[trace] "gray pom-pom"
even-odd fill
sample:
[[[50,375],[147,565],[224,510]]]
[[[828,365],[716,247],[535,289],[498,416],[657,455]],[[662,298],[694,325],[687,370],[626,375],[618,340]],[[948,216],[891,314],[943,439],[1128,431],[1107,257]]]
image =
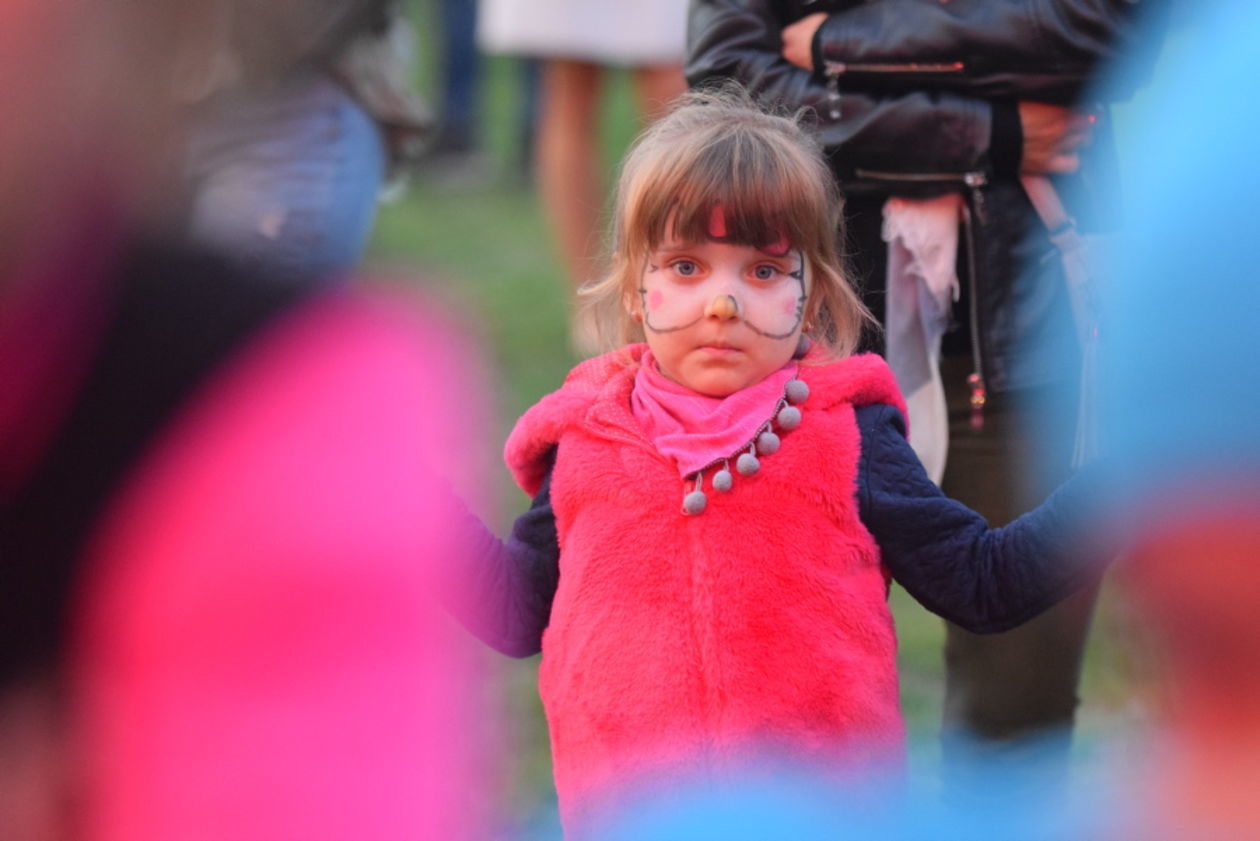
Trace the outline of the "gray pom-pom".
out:
[[[785,406],[778,414],[776,420],[779,427],[784,430],[793,430],[800,426],[802,416],[800,410],[793,406]]]
[[[792,379],[787,382],[785,388],[785,396],[788,402],[795,405],[805,402],[809,396],[809,387],[805,382],[798,379]]]
[[[733,477],[729,470],[723,469],[714,474],[712,481],[713,487],[717,490],[724,493],[731,490],[733,483]]]
[[[757,458],[752,453],[742,453],[737,460],[736,468],[739,473],[744,476],[750,476],[754,474],[759,470],[760,464]]]
[[[781,442],[779,436],[772,432],[768,431],[758,436],[756,443],[757,452],[762,455],[769,455],[773,454],[779,450]]]
[[[704,492],[698,490],[689,493],[684,497],[683,504],[683,509],[684,513],[693,516],[702,513],[705,509],[707,505],[707,498]]]

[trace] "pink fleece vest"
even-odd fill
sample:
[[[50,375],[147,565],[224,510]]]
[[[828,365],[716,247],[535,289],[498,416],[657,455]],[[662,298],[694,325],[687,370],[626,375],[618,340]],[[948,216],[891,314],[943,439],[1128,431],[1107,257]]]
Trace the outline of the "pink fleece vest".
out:
[[[904,737],[895,667],[896,641],[878,549],[859,517],[855,495],[859,445],[854,406],[882,402],[905,408],[884,360],[866,354],[827,364],[802,363],[800,376],[811,388],[800,428],[784,435],[782,448],[752,477],[738,477],[730,493],[709,492],[709,508],[697,517],[681,513],[684,485],[670,463],[650,446],[631,414],[629,396],[642,344],[586,361],[574,369],[562,387],[524,414],[507,442],[505,458],[521,487],[533,494],[546,471],[545,454],[558,443],[551,490],[561,550],[559,587],[543,645],[539,688],[548,717],[561,813],[570,832],[588,823],[599,804],[625,788],[682,774],[721,774],[759,756],[773,755],[823,769],[850,770],[867,762],[899,761]]]

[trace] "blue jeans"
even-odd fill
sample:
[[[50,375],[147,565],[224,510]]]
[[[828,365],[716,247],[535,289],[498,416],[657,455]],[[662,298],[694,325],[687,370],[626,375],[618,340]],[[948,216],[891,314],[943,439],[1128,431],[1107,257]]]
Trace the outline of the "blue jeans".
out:
[[[442,0],[439,10],[441,29],[444,39],[441,66],[441,111],[439,121],[440,132],[439,143],[444,143],[453,150],[468,150],[475,146],[477,113],[476,102],[480,58],[475,44],[476,0]]]
[[[250,269],[279,282],[332,282],[345,278],[358,261],[368,240],[387,163],[380,129],[341,87],[323,75],[305,74],[274,86],[224,95],[206,104],[193,121],[185,171],[190,197],[189,231],[193,241],[220,251]]]

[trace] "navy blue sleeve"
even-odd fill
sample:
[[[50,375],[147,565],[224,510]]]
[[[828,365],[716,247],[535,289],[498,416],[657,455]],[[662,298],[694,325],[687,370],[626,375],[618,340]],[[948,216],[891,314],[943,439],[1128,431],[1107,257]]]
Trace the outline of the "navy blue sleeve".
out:
[[[458,513],[462,560],[458,580],[448,581],[444,586],[445,603],[458,620],[481,640],[499,652],[515,657],[527,657],[540,652],[542,634],[549,622],[551,607],[559,580],[559,548],[550,496],[551,475],[549,471],[527,512],[517,519],[506,542],[500,539],[465,508]]]
[[[857,418],[861,439],[858,498],[861,519],[875,539],[895,580],[927,609],[974,633],[992,633],[1008,630],[1031,619],[1097,576],[1102,565],[1081,538],[1089,521],[1088,477],[1079,473],[1058,489],[1042,505],[1002,528],[990,529],[984,517],[948,497],[929,479],[905,437],[905,423],[893,406],[880,404],[858,408]]]

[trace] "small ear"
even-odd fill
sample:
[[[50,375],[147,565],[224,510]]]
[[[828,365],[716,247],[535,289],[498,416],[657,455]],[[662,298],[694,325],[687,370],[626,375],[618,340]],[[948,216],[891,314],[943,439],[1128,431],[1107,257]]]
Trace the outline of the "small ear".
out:
[[[643,319],[640,297],[637,293],[628,291],[623,296],[623,306],[626,312],[636,321],[642,321]]]

